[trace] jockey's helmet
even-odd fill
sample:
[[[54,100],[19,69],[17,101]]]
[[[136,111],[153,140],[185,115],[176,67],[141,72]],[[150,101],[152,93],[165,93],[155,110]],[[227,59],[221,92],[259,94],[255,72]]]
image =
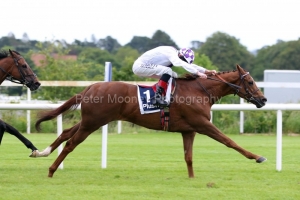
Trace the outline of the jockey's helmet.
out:
[[[180,54],[182,54],[186,62],[190,64],[193,63],[195,57],[194,54],[193,50],[192,50],[188,48],[181,48],[179,51]]]

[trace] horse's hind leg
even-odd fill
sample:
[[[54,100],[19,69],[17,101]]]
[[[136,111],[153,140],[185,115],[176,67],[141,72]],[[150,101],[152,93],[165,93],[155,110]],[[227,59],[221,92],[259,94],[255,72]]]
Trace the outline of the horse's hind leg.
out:
[[[193,148],[193,144],[196,132],[182,132],[183,141],[184,151],[184,155],[187,166],[189,178],[193,178],[194,177],[194,173],[192,164],[193,160],[192,161]]]
[[[2,137],[4,133],[4,131],[5,131],[16,137],[28,148],[32,150],[33,153],[35,151],[38,150],[32,143],[31,141],[30,141],[26,138],[17,130],[13,127],[5,122],[1,120],[0,121],[0,145],[1,143]]]
[[[80,123],[79,123],[74,126],[68,129],[64,130],[61,134],[52,144],[42,151],[40,152],[36,152],[36,153],[31,155],[30,157],[46,157],[50,155],[57,147],[65,141],[66,141],[72,137],[76,132],[79,129]]]
[[[100,127],[90,128],[92,127],[87,128],[83,128],[81,125],[78,130],[74,135],[74,136],[69,139],[66,144],[63,150],[52,165],[49,169],[48,177],[52,177],[54,173],[57,169],[58,167],[68,154],[73,151],[76,147],[78,145],[82,142],[93,132]]]

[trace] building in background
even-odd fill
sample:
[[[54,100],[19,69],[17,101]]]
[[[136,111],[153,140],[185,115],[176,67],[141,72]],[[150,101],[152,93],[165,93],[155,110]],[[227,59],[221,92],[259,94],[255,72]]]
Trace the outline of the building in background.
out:
[[[265,70],[264,73],[264,82],[268,83],[269,82],[279,83],[279,87],[265,87],[264,90],[264,94],[267,98],[267,103],[300,103],[300,86],[300,74],[300,70]],[[285,83],[286,85],[282,84],[281,86],[280,83]]]

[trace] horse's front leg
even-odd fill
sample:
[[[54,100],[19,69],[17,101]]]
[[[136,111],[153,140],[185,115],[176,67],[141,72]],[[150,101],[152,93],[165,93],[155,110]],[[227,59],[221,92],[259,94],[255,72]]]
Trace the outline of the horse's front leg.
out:
[[[32,142],[26,138],[17,130],[12,126],[5,122],[1,120],[0,121],[0,145],[1,143],[2,137],[5,131],[16,137],[28,148],[32,150],[32,154],[33,153],[37,151],[39,150],[34,146]]]
[[[189,178],[194,178],[194,173],[192,163],[193,145],[194,139],[196,132],[182,132],[183,142],[184,151],[184,155],[187,166]]]
[[[255,159],[257,163],[260,163],[266,160],[268,160],[267,159],[263,157],[252,153],[244,149],[238,145],[232,140],[224,134],[210,122],[208,121],[207,123],[200,128],[199,133],[206,135],[219,142],[227,146],[227,147],[235,149],[237,151],[249,159]]]

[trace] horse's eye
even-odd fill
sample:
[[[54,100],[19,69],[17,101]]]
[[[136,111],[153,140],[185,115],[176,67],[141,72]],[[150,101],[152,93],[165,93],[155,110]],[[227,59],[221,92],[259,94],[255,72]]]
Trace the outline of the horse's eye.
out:
[[[253,85],[253,81],[249,81],[249,83],[248,81],[249,85]]]
[[[25,64],[21,66],[24,68],[27,68],[27,65]]]

